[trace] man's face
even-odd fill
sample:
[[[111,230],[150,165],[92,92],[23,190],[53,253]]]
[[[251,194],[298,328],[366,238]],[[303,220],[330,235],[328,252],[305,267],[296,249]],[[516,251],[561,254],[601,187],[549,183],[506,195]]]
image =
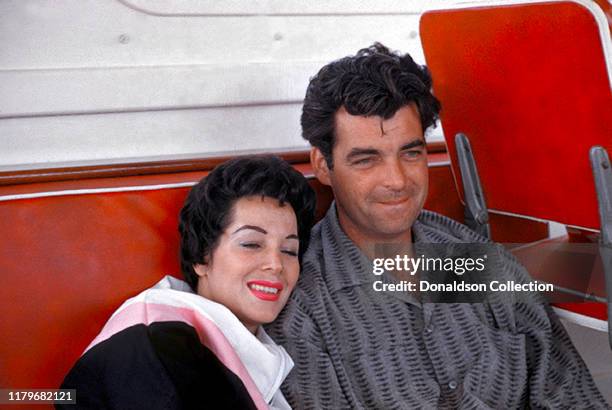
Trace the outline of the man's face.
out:
[[[335,114],[335,145],[332,151],[333,169],[329,170],[320,151],[314,147],[311,158],[315,172],[322,183],[331,185],[335,196],[340,224],[349,237],[361,248],[380,242],[402,242],[411,240],[411,227],[424,203],[428,187],[428,171],[424,137],[417,108],[413,103],[398,110],[394,116],[386,120],[376,116],[367,117],[350,115],[343,107]]]

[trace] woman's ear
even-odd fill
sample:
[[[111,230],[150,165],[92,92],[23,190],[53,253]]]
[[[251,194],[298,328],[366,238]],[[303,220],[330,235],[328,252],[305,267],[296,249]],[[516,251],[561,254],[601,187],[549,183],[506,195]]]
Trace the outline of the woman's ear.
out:
[[[210,264],[205,261],[201,264],[194,264],[193,268],[198,278],[196,286],[196,293],[204,297],[208,297],[208,276],[210,268]]]
[[[195,264],[194,263],[193,268],[195,272],[199,277],[199,278],[203,278],[208,276],[209,264],[207,263],[203,263],[205,264]]]

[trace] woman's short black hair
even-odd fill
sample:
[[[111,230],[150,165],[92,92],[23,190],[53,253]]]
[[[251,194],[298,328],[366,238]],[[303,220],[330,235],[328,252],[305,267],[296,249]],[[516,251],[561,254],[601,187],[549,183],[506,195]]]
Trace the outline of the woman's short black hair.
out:
[[[415,103],[419,112],[423,131],[436,123],[440,109],[440,103],[431,92],[432,80],[427,67],[416,64],[409,54],[402,55],[391,51],[380,43],[374,43],[372,46],[359,50],[355,56],[348,56],[325,65],[311,80],[306,92],[301,118],[302,136],[322,152],[330,169],[333,167],[332,152],[335,143],[334,130],[335,113],[343,106],[349,114],[363,116],[379,116],[385,119],[391,118],[399,109],[411,103]]]
[[[248,196],[270,197],[278,200],[281,206],[288,202],[295,212],[298,229],[300,260],[308,245],[311,227],[313,222],[316,202],[315,193],[302,174],[295,170],[286,161],[274,156],[253,156],[233,159],[218,165],[210,173],[191,189],[181,210],[179,220],[181,269],[186,280],[193,289],[197,288],[198,277],[194,270],[193,264],[203,263],[204,257],[211,254],[216,246],[221,235],[230,223],[233,206],[238,199]]]

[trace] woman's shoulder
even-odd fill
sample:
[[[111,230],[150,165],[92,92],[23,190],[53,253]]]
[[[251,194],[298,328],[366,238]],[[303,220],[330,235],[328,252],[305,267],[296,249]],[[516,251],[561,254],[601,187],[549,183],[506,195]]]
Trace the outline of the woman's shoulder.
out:
[[[228,310],[193,293],[185,282],[166,276],[154,286],[127,300],[113,314],[100,333],[93,341],[65,378],[62,388],[77,389],[77,408],[140,408],[163,409],[202,407],[202,399],[216,408],[255,408],[241,380],[228,370],[210,348],[202,343],[200,334],[214,334],[219,325],[225,323]],[[210,392],[210,397],[206,397],[205,392]]]
[[[65,379],[62,388],[77,388],[77,402],[82,404],[103,400],[104,407],[115,408],[188,408],[214,404],[215,408],[255,408],[242,381],[224,366],[211,350],[201,343],[196,330],[188,324],[180,321],[166,321],[131,326],[92,347],[79,360]]]
[[[77,408],[135,408],[144,406],[150,408],[179,408],[177,394],[174,384],[158,358],[153,344],[149,338],[149,329],[144,325],[135,325],[125,329],[89,349],[81,356],[63,381],[61,389],[76,389],[77,401]]]

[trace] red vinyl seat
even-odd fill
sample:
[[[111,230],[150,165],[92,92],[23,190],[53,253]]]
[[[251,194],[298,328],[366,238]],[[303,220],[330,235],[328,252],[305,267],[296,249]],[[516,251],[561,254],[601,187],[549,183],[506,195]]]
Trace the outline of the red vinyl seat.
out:
[[[421,18],[420,31],[427,64],[432,73],[435,93],[442,103],[441,118],[458,192],[463,199],[462,183],[457,161],[454,137],[460,131],[468,136],[490,213],[514,215],[557,222],[584,230],[598,230],[600,225],[593,176],[589,161],[589,149],[596,144],[612,150],[611,44],[609,23],[612,19],[612,6],[609,2],[577,1],[540,1],[536,2],[515,2],[498,5],[464,5],[458,8],[426,12]],[[568,309],[598,319],[607,320],[606,306],[602,303],[563,304]],[[589,291],[605,298],[605,287],[601,269],[595,269]]]

